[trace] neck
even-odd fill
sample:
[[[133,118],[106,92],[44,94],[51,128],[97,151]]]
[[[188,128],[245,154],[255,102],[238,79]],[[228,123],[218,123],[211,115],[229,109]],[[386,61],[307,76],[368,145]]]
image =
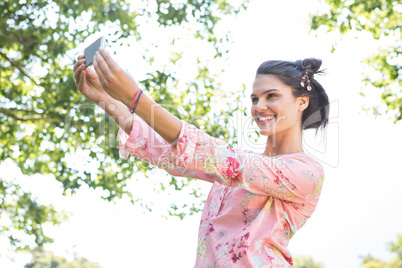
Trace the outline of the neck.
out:
[[[269,136],[268,135],[266,147],[263,155],[271,156],[275,156],[279,155],[295,153],[299,152],[303,152],[302,143],[302,130],[298,128],[293,128],[279,133]]]

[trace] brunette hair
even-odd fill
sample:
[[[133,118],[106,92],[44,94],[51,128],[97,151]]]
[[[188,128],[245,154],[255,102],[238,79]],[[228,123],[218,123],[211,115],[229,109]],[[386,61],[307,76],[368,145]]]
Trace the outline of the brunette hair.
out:
[[[303,111],[302,118],[302,129],[316,129],[325,128],[328,122],[329,110],[329,102],[327,94],[321,84],[315,79],[314,75],[317,74],[324,73],[320,69],[322,62],[320,59],[310,58],[302,60],[298,60],[294,62],[290,61],[272,60],[262,63],[257,70],[256,76],[267,74],[275,75],[279,80],[293,89],[293,93],[295,97],[305,96],[309,96],[309,106]],[[310,81],[311,91],[307,90],[306,87],[301,85],[302,77],[306,75],[306,71]]]

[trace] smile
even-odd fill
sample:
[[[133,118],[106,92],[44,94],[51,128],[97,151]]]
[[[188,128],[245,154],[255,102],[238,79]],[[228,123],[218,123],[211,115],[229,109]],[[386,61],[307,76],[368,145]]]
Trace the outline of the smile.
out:
[[[258,122],[260,126],[263,125],[265,125],[272,121],[275,117],[276,116],[271,115],[273,116],[268,116],[260,117],[258,118]]]

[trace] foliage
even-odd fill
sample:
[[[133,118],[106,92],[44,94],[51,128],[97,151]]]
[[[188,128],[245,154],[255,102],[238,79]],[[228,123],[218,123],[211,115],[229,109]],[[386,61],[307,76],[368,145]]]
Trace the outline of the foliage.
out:
[[[363,262],[361,266],[361,268],[400,268],[402,267],[401,262],[395,259],[387,262],[384,262],[380,260],[374,258],[370,255],[366,255],[368,256],[363,257]]]
[[[101,268],[101,266],[96,263],[93,263],[82,257],[80,258],[74,258],[74,260],[70,261],[63,257],[55,256],[53,252],[45,251],[41,248],[37,248],[31,251],[32,257],[31,261],[29,263],[25,264],[24,268],[64,268]]]
[[[389,261],[385,262],[382,261],[374,258],[369,254],[366,256],[362,257],[363,261],[361,267],[364,268],[402,268],[402,235],[398,235],[397,240],[395,243],[392,242],[388,244],[388,247],[391,252],[396,254],[397,256],[393,259]]]
[[[397,240],[394,244],[394,242],[389,243],[388,247],[391,252],[397,254],[397,256],[396,258],[400,263],[402,266],[402,234],[400,234],[399,236],[398,234]]]
[[[39,204],[36,199],[32,197],[31,193],[24,191],[18,184],[4,180],[0,174],[0,206],[1,214],[0,219],[3,223],[0,227],[0,236],[7,236],[12,246],[16,248],[27,248],[23,241],[27,239],[30,236],[34,238],[34,244],[43,244],[49,242],[53,240],[45,235],[42,227],[44,223],[49,222],[53,224],[57,224],[61,222],[65,219],[65,213],[57,212],[51,205],[47,206]],[[6,220],[8,217],[9,221]]]
[[[320,263],[318,263],[314,262],[313,258],[308,256],[294,256],[293,259],[294,268],[323,268],[324,266]]]
[[[337,30],[343,35],[349,32],[365,32],[370,33],[373,38],[380,40],[381,47],[376,55],[366,59],[364,62],[369,67],[363,80],[365,87],[361,93],[364,97],[368,90],[375,88],[381,93],[382,102],[386,107],[377,106],[368,108],[377,114],[381,114],[381,110],[385,110],[385,113],[390,114],[396,122],[402,119],[402,44],[401,40],[402,14],[402,5],[400,1],[394,0],[356,0],[352,1],[344,0],[324,0],[330,7],[329,11],[320,15],[315,15],[311,17],[311,28],[314,30],[321,28],[331,31]]]
[[[174,45],[176,38],[171,36],[172,55],[163,67],[148,73],[142,82],[154,99],[181,118],[192,123],[213,135],[233,142],[227,129],[228,121],[213,122],[205,120],[216,113],[229,116],[236,111],[238,98],[229,100],[231,105],[219,106],[223,110],[213,111],[208,103],[216,103],[226,99],[226,94],[220,90],[220,84],[216,80],[217,73],[211,73],[207,67],[225,56],[225,44],[229,37],[215,34],[214,30],[224,16],[235,14],[246,7],[247,0],[241,1],[235,6],[224,0],[193,0],[172,2],[163,0],[137,1],[131,7],[125,0],[117,1],[38,0],[0,1],[0,162],[10,159],[15,162],[25,175],[50,174],[62,185],[65,194],[74,193],[83,185],[103,190],[105,199],[109,201],[126,196],[149,208],[125,189],[134,172],[140,171],[149,176],[150,166],[139,161],[126,161],[120,158],[115,142],[117,130],[106,115],[95,112],[93,105],[86,103],[82,95],[78,93],[74,84],[71,52],[88,37],[102,30],[108,32],[108,39],[114,47],[126,44],[127,37],[134,36],[141,44],[142,26],[155,23],[168,31],[181,30],[189,32],[189,41],[196,40],[205,46],[211,46],[216,50],[211,61],[197,58],[198,74],[191,78],[191,82],[180,83],[175,66],[184,61]],[[28,193],[24,193],[15,182],[0,177],[2,216],[10,219],[14,229],[22,230],[34,238],[34,245],[41,245],[52,240],[43,234],[42,225],[47,222],[58,223],[62,219],[53,208],[38,204]],[[200,211],[200,205],[174,204],[168,214],[182,217]],[[6,235],[16,250],[33,246],[22,241],[16,243],[12,232],[8,226],[2,226],[1,235]],[[181,190],[189,185],[191,180],[176,179],[172,177],[168,189]],[[151,64],[156,59],[144,52],[144,62]],[[183,107],[184,112],[179,113],[175,107],[179,105]],[[94,172],[86,168],[91,166],[96,167]],[[198,197],[195,186],[194,196]],[[159,44],[153,44],[153,48],[157,48]],[[12,206],[19,204],[21,209]],[[166,189],[162,184],[160,191]]]

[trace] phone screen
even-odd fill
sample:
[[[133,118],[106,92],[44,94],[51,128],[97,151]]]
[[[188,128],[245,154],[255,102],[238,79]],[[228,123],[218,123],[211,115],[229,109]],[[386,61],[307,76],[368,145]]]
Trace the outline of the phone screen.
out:
[[[99,50],[100,47],[105,47],[105,38],[103,37],[101,37],[98,39],[85,49],[84,52],[85,57],[86,61],[86,67],[90,66],[92,64],[95,53]]]

